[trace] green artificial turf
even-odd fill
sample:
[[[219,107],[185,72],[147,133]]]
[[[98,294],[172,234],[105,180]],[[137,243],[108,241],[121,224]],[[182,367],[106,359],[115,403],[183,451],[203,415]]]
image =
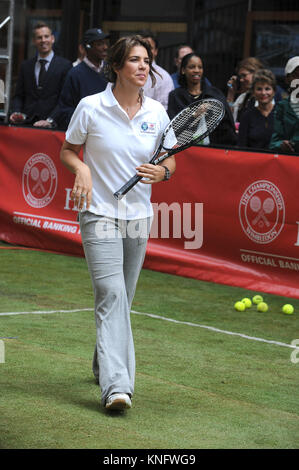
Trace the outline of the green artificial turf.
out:
[[[262,293],[269,306],[269,312],[259,314],[254,307],[243,312],[234,311],[234,302],[244,297],[252,297],[256,292],[143,270],[140,277],[132,310],[146,315],[131,314],[136,353],[136,383],[132,409],[118,414],[108,413],[100,405],[100,391],[93,378],[91,364],[95,340],[92,291],[85,259],[35,251],[1,250],[0,312],[12,312],[87,309],[81,311],[64,313],[11,315],[0,316],[0,336],[5,345],[5,363],[0,363],[0,449],[272,449],[297,449],[299,441],[299,363],[291,363],[292,348],[228,334],[224,331],[287,344],[299,337],[299,301]],[[280,307],[287,302],[295,306],[295,315],[283,315]],[[218,328],[223,332],[209,330],[203,326]],[[162,316],[182,323],[165,321]],[[147,313],[161,317],[152,318]]]

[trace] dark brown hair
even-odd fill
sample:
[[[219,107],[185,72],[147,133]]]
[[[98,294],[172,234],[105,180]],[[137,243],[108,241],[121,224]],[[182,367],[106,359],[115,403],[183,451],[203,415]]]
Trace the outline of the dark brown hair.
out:
[[[33,38],[35,37],[36,31],[37,29],[44,28],[44,27],[49,29],[51,35],[53,34],[52,31],[51,27],[49,25],[42,21],[37,22],[35,25],[34,24],[32,35],[33,33]]]
[[[276,90],[276,80],[275,76],[272,72],[271,70],[265,69],[260,69],[254,74],[251,86],[251,93],[253,93],[255,85],[258,83],[266,83],[272,87],[275,92]]]
[[[119,70],[123,67],[125,62],[127,59],[132,48],[136,46],[141,46],[145,48],[148,54],[149,60],[150,71],[149,72],[152,82],[152,86],[154,86],[156,82],[156,79],[154,75],[156,71],[152,65],[153,57],[149,43],[145,40],[139,35],[133,35],[135,36],[124,37],[119,39],[108,51],[108,56],[106,60],[105,75],[108,81],[114,83],[116,82],[117,76],[115,69]]]

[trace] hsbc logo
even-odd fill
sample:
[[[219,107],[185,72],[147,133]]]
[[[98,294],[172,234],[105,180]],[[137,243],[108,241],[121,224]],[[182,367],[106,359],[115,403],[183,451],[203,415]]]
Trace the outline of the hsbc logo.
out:
[[[271,182],[266,180],[259,180],[247,187],[241,198],[239,206],[239,217],[242,228],[247,237],[256,243],[261,244],[267,244],[272,242],[279,234],[284,226],[285,218],[285,205],[283,197],[278,187]]]

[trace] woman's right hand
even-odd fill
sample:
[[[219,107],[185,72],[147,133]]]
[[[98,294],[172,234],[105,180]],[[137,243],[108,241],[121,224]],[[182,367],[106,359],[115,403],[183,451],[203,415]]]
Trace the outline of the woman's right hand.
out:
[[[90,170],[88,166],[79,158],[79,154],[81,149],[81,145],[72,144],[65,140],[63,144],[61,149],[60,156],[62,162],[71,172],[75,174],[75,181],[71,193],[70,197],[75,203],[79,210],[83,209],[85,202],[86,204],[86,209],[89,209],[91,203],[92,195],[92,180]]]
[[[91,203],[92,195],[92,180],[90,170],[88,166],[82,162],[78,167],[75,172],[75,179],[72,191],[70,196],[79,210],[83,209],[85,202],[86,204],[86,209],[89,209]]]

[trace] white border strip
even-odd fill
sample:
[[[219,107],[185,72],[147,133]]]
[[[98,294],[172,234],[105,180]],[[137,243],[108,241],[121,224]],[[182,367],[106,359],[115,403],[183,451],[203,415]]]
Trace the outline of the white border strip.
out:
[[[63,310],[62,309],[58,310],[38,311],[33,311],[13,312],[6,312],[0,313],[0,316],[22,315],[27,314],[45,314],[64,313],[70,313],[86,311],[92,311],[95,309],[91,308],[85,308],[83,309]]]
[[[230,335],[242,337],[242,338],[252,340],[280,346],[287,347],[294,349],[299,349],[299,348],[291,344],[284,343],[272,340],[268,340],[261,338],[246,335],[241,333],[231,332],[226,330],[222,330],[214,327],[188,322],[181,321],[173,319],[152,314],[146,313],[137,312],[132,310],[132,313],[140,315],[148,316],[154,318],[179,324],[181,324],[207,329],[212,331]]]
[[[210,326],[189,322],[181,321],[166,317],[158,315],[131,310],[131,313],[138,315],[145,316],[152,318],[170,322],[177,324],[185,325],[189,326],[203,328],[215,332],[229,335],[234,336],[238,336],[244,339],[261,342],[265,343],[289,348],[299,350],[299,347],[294,345],[272,340],[269,340],[252,336],[250,336],[240,333],[223,330]],[[10,312],[6,312],[0,313],[0,316],[25,315],[23,314],[44,314],[65,313],[69,313],[89,311],[93,311],[93,308],[83,308],[85,309],[58,310],[36,311]]]
[[[295,261],[297,261],[298,263],[299,259],[297,258],[289,257],[287,256],[270,253],[268,253],[256,251],[244,249],[240,249],[241,252],[250,253],[267,256],[270,257],[274,257],[282,259],[287,259]]]
[[[32,214],[20,212],[14,211],[13,214],[19,215],[27,217],[32,217],[38,219],[52,220],[52,221],[69,223],[79,225],[79,222],[77,221],[67,220],[50,217],[38,215],[39,214]]]

